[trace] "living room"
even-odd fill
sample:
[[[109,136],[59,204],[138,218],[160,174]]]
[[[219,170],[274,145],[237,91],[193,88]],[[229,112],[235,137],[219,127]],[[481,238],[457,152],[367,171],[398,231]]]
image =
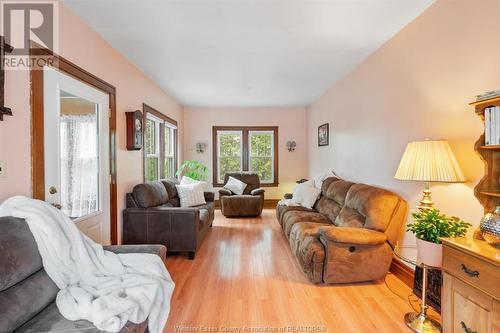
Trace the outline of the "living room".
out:
[[[0,247],[5,256],[0,273],[0,303],[6,311],[0,315],[0,332],[201,331],[316,332],[500,332],[499,218],[500,114],[495,119],[500,98],[499,36],[500,0],[274,1],[63,1],[0,1],[2,13],[0,128],[0,216],[13,216],[20,219],[0,218]],[[120,275],[124,271],[137,273],[123,297],[130,308],[116,310],[117,302],[97,296],[85,310],[73,287],[81,279],[90,284],[88,271],[101,278]],[[76,118],[93,128],[92,136],[74,147]],[[77,150],[98,156],[71,170],[68,156]],[[424,260],[431,248],[417,247],[421,240],[438,246],[443,259],[433,264]],[[93,204],[75,207],[72,187],[94,199]],[[156,292],[154,304],[136,296]],[[122,252],[147,252],[140,261]],[[197,197],[183,191],[183,186],[197,189]],[[39,227],[54,219],[50,232]],[[159,285],[147,287],[151,273]],[[84,244],[87,262],[75,243]],[[54,233],[63,231],[69,237],[58,239]],[[132,284],[145,286],[135,295]],[[39,29],[43,23],[51,22],[50,30]],[[64,265],[75,265],[68,275]],[[67,250],[69,258],[58,257]]]

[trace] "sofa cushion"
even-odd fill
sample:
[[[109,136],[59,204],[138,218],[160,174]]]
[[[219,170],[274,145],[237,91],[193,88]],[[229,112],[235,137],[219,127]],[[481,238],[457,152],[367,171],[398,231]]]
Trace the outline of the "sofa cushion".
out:
[[[60,313],[55,303],[49,305],[29,321],[18,329],[13,332],[16,333],[55,332],[59,333],[63,332],[80,333],[101,333],[102,331],[98,330],[91,322],[84,320],[71,321],[64,318]],[[147,325],[147,320],[139,324],[135,324],[128,321],[121,331],[120,329],[120,333],[142,333],[146,331]]]
[[[345,181],[335,177],[330,177],[324,180],[322,188],[322,195],[320,199],[316,202],[315,209],[319,212],[327,216],[332,222],[335,221],[343,206],[349,189],[353,184],[352,182]]]
[[[0,293],[0,307],[1,311],[0,320],[0,332],[11,332],[35,316],[48,305],[55,301],[56,296],[59,290],[43,269],[41,269],[27,278],[5,290]]]
[[[133,191],[134,198],[140,208],[147,208],[156,206],[167,203],[169,198],[168,193],[165,187],[161,181],[154,181],[141,184],[134,186]]]
[[[294,224],[302,222],[306,222],[326,224],[332,224],[331,220],[330,220],[325,216],[319,213],[312,211],[292,210],[286,212],[283,216],[283,220],[282,227],[284,231],[286,236],[289,237],[292,228]]]
[[[302,211],[315,212],[315,210],[306,208],[301,206],[290,206],[278,204],[276,208],[276,215],[280,224],[282,225],[283,221],[284,214],[289,211],[296,210]]]
[[[178,180],[175,178],[169,178],[167,179],[162,179],[161,181],[165,187],[167,191],[169,198],[170,199],[178,197],[178,193],[176,188],[177,187],[175,186],[180,184]]]
[[[347,227],[362,227],[383,232],[385,231],[397,206],[399,205],[400,199],[397,195],[389,191],[379,188],[363,184],[353,184],[350,188],[347,194],[344,206],[335,220],[335,225]]]
[[[42,261],[35,241],[27,223],[23,219],[8,217],[0,217],[0,274],[0,291],[2,291],[25,279],[25,278],[42,269]]]

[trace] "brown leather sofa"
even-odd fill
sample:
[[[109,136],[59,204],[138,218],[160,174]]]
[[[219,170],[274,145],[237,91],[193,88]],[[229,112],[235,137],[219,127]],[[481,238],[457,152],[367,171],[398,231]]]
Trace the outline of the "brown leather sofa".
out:
[[[189,259],[194,259],[197,250],[214,220],[214,192],[204,192],[206,204],[194,207],[181,208],[177,190],[175,186],[179,182],[175,179],[165,179],[165,180],[149,182],[135,186],[132,193],[127,193],[127,207],[123,212],[123,244],[162,244],[167,246],[169,252],[189,252]]]
[[[387,274],[393,255],[393,250],[407,215],[407,203],[397,195],[387,190],[363,184],[357,184],[334,177],[330,177],[323,182],[321,195],[312,210],[303,207],[278,205],[276,212],[279,222],[302,269],[312,283],[349,283],[381,279]]]
[[[229,217],[248,217],[261,215],[264,202],[264,189],[260,188],[260,181],[259,177],[256,173],[246,172],[239,172],[235,173],[226,173],[224,183],[226,184],[230,176],[231,176],[247,184],[242,195],[237,195],[226,189],[219,189],[219,197],[221,205],[221,211],[224,216]]]

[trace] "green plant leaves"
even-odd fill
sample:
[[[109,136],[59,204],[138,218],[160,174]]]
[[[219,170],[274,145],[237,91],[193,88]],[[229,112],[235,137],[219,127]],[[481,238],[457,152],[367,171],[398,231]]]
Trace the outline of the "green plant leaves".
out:
[[[208,167],[198,161],[194,160],[185,160],[181,165],[177,171],[176,176],[182,175],[191,178],[195,180],[207,180]]]
[[[417,238],[427,241],[439,244],[441,243],[440,237],[457,237],[464,236],[471,224],[462,220],[457,217],[441,214],[439,210],[435,208],[429,209],[421,208],[416,212],[411,213],[414,222],[407,225],[407,231],[413,232]]]

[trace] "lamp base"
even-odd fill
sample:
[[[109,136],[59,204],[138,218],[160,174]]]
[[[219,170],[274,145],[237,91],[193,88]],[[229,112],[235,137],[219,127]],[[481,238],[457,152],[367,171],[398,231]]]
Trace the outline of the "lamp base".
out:
[[[407,313],[404,318],[407,326],[415,332],[420,333],[425,333],[442,332],[440,323],[431,318],[427,317],[425,314],[414,312],[410,313]]]
[[[423,191],[423,196],[421,201],[419,201],[418,209],[428,209],[433,208],[434,205],[432,201],[431,196],[430,184],[429,182],[425,182],[425,188]]]

